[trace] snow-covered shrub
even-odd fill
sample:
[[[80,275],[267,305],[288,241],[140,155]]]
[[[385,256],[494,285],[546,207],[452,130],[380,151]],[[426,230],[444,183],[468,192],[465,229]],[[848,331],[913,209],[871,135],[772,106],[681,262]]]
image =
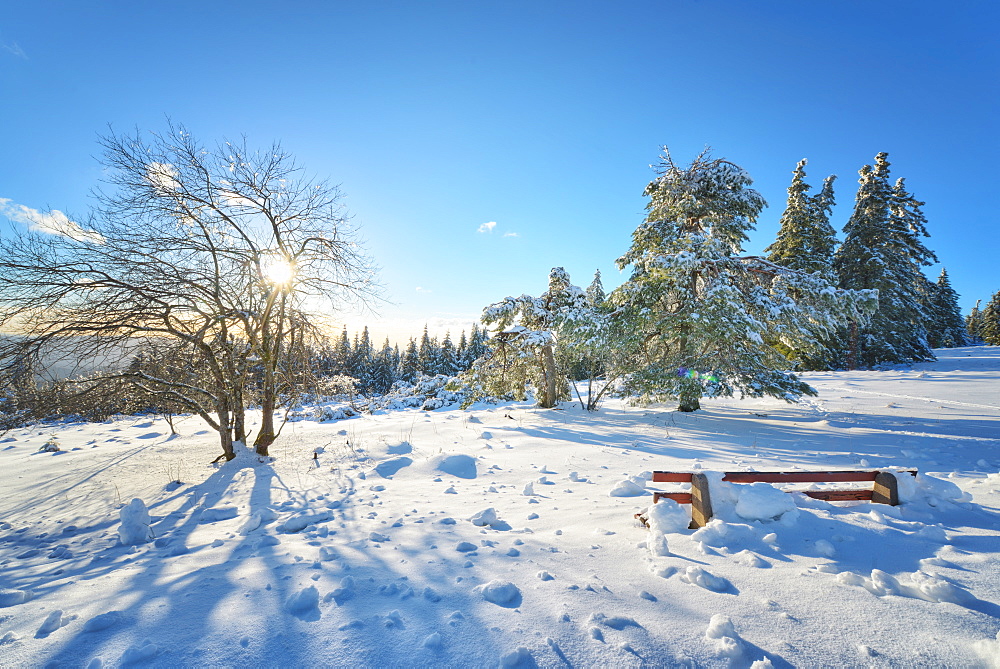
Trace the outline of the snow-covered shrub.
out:
[[[39,451],[44,452],[57,452],[61,450],[59,444],[57,437],[53,435],[39,448]]]

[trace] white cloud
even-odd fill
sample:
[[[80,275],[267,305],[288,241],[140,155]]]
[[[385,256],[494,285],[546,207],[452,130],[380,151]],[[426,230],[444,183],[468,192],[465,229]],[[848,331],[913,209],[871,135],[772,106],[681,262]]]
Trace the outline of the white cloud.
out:
[[[17,42],[13,42],[9,44],[5,43],[2,45],[4,50],[21,59],[28,60],[28,58],[26,54]]]
[[[414,289],[419,293],[432,293],[433,291],[429,289],[424,288],[420,286],[418,286]]]
[[[61,235],[77,241],[95,243],[103,243],[103,236],[93,231],[84,229],[77,223],[71,220],[62,212],[58,210],[43,212],[21,205],[14,203],[9,199],[0,198],[0,212],[11,220],[27,225],[32,230],[49,234]]]
[[[494,228],[498,224],[494,221],[484,223],[478,227],[478,233],[492,233]]]
[[[519,237],[519,233],[515,232],[505,232],[502,237]]]

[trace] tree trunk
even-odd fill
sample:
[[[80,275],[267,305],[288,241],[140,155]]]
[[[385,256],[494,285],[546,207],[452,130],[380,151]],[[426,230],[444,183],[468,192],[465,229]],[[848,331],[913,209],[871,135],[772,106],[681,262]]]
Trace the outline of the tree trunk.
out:
[[[857,368],[858,348],[858,330],[856,321],[851,321],[849,327],[849,345],[847,358],[846,362],[847,370],[850,371]]]
[[[262,410],[261,425],[254,443],[255,451],[258,455],[265,456],[269,455],[268,448],[275,441],[276,437],[274,429],[274,413],[276,405],[276,400],[275,395],[272,389],[268,387],[268,383],[266,381],[262,399]]]
[[[232,430],[230,425],[231,419],[230,411],[223,407],[218,410],[219,426],[218,430],[222,447],[226,461],[235,459],[235,453],[232,436]]]
[[[539,404],[543,408],[553,408],[556,404],[556,369],[552,347],[548,345],[542,348],[543,377],[545,386]]]

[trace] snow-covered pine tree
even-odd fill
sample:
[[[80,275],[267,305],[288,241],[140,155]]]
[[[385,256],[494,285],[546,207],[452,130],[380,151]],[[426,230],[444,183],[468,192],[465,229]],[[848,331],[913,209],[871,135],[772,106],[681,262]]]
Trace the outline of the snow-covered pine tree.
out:
[[[433,338],[429,336],[427,324],[424,329],[420,342],[418,352],[418,369],[421,374],[432,376],[440,373],[441,362],[440,357],[440,348],[436,337]]]
[[[926,281],[920,268],[936,260],[920,239],[927,235],[921,203],[907,192],[902,178],[893,186],[889,185],[889,163],[885,151],[876,155],[874,167],[867,165],[861,169],[854,210],[844,229],[845,240],[835,254],[834,265],[842,289],[878,289],[879,307],[867,326],[849,329],[842,344],[848,368],[874,366],[886,363],[906,363],[935,359],[928,345],[924,324],[928,316],[921,304],[921,292]]]
[[[936,283],[931,285],[930,319],[927,324],[928,340],[931,347],[936,348],[947,348],[967,346],[972,344],[958,303],[958,294],[951,286],[947,271],[944,267]]]
[[[350,376],[350,368],[352,349],[351,342],[345,325],[342,331],[341,336],[334,351],[334,365],[336,374],[341,374]]]
[[[601,306],[605,303],[607,296],[603,286],[600,269],[597,269],[591,283],[586,290],[586,298],[589,305],[593,308]]]
[[[451,376],[456,375],[461,369],[456,350],[450,336],[450,332],[447,331],[440,345],[438,356],[438,369],[436,373]]]
[[[981,313],[981,324],[979,333],[984,342],[989,345],[1000,345],[1000,290],[993,296]]]
[[[837,244],[836,233],[829,221],[830,212],[835,203],[833,185],[836,178],[833,174],[826,178],[819,193],[813,196],[808,195],[810,187],[805,181],[805,167],[808,161],[801,159],[793,173],[793,179],[787,191],[788,195],[785,209],[780,220],[780,226],[776,241],[765,250],[768,254],[768,260],[778,265],[803,272],[817,273],[828,281],[836,281],[833,269],[833,255]],[[836,350],[835,335],[827,340],[820,339],[821,345],[810,352],[793,350],[778,344],[778,348],[800,368],[809,370],[828,369],[835,365]]]
[[[398,360],[396,354],[387,337],[381,349],[374,355],[371,368],[371,383],[372,391],[379,394],[385,394],[397,379]]]
[[[459,371],[464,371],[472,362],[467,359],[468,349],[468,340],[464,328],[461,333],[458,345],[456,349],[456,360],[459,367]]]
[[[984,342],[981,335],[982,327],[982,314],[980,311],[980,306],[981,300],[977,300],[972,310],[965,320],[966,327],[970,340],[970,345],[982,345]]]
[[[419,375],[419,354],[416,341],[411,337],[406,347],[400,356],[399,369],[398,377],[403,380],[409,383],[413,383]]]
[[[471,366],[472,362],[484,356],[488,351],[489,333],[485,328],[481,328],[476,322],[472,324],[467,351],[467,367]]]
[[[374,356],[373,348],[371,344],[369,331],[366,325],[361,334],[355,336],[355,341],[351,352],[349,368],[349,375],[357,379],[357,386],[360,391],[366,394],[372,392],[372,363]]]
[[[518,297],[508,297],[485,308],[481,320],[487,326],[492,326],[496,333],[491,339],[488,353],[474,362],[469,371],[462,375],[462,380],[469,390],[467,404],[481,398],[500,397],[521,400],[526,399],[528,386],[533,389],[538,405],[543,408],[554,408],[558,401],[570,398],[565,370],[558,367],[555,349],[557,341],[556,330],[561,319],[587,304],[584,290],[571,284],[569,275],[562,267],[552,268],[549,277],[549,289],[537,298],[525,294]]]
[[[605,395],[613,390],[624,367],[618,359],[623,350],[616,344],[624,338],[621,329],[624,324],[608,301],[601,281],[600,270],[596,271],[594,279],[585,292],[586,301],[573,309],[562,312],[556,322],[556,331],[558,339],[557,359],[562,369],[566,369],[576,395],[582,407],[589,411],[596,411]],[[585,401],[579,383],[586,380],[587,399]]]
[[[738,391],[746,396],[775,396],[791,401],[815,391],[786,370],[789,361],[768,341],[780,342],[791,348],[809,350],[819,345],[817,336],[830,333],[850,317],[862,319],[873,294],[836,290],[820,275],[788,269],[760,257],[739,257],[742,245],[766,201],[751,187],[752,180],[743,169],[726,160],[713,158],[707,149],[686,168],[675,164],[665,148],[657,176],[644,190],[649,199],[647,219],[633,232],[631,248],[617,261],[620,268],[632,266],[632,276],[610,296],[625,320],[622,362],[630,365],[624,386],[643,400],[679,399],[679,411],[698,410],[701,396],[729,396]]]
[[[786,207],[780,221],[780,226],[776,241],[765,250],[770,261],[778,265],[803,272],[818,272],[825,278],[833,280],[832,262],[837,242],[835,231],[829,221],[830,211],[835,203],[833,189],[834,175],[827,177],[820,192],[813,197],[808,194],[810,187],[804,182],[807,160],[803,159],[797,164],[788,193]]]

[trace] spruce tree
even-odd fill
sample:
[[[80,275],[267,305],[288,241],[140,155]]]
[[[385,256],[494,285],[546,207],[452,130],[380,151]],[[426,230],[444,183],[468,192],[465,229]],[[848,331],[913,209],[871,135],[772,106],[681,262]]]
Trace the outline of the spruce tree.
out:
[[[829,221],[830,212],[835,203],[833,185],[836,178],[833,174],[826,178],[819,193],[813,196],[808,194],[810,187],[805,181],[805,167],[808,161],[801,159],[793,173],[793,179],[787,191],[788,195],[776,241],[766,249],[769,260],[777,265],[802,272],[817,273],[825,279],[833,281],[835,276],[832,268],[834,251],[837,243],[835,231]],[[809,351],[793,350],[776,341],[771,343],[799,368],[807,370],[828,369],[836,365],[836,336],[826,337],[816,334],[820,345]]]
[[[927,316],[920,298],[925,279],[920,268],[935,260],[933,253],[924,246],[921,237],[927,236],[921,203],[907,192],[902,178],[890,187],[888,153],[877,153],[874,167],[866,165],[861,169],[854,210],[844,229],[845,240],[835,255],[834,264],[842,289],[878,289],[878,309],[866,327],[853,326],[846,331],[842,348],[848,367],[871,367],[887,363],[905,363],[935,359],[928,345],[925,327]]]
[[[415,340],[411,337],[406,347],[400,356],[399,369],[399,378],[410,383],[414,383],[419,375],[420,365],[418,348]]]
[[[625,321],[622,362],[630,366],[625,388],[647,400],[678,399],[680,411],[698,410],[701,396],[775,396],[791,401],[815,391],[786,369],[788,360],[767,341],[779,341],[790,347],[808,350],[818,345],[817,333],[828,334],[849,317],[862,318],[870,294],[835,290],[821,275],[791,270],[758,257],[739,257],[744,240],[765,203],[748,174],[735,164],[703,152],[686,168],[676,165],[665,150],[658,176],[646,188],[648,216],[632,235],[632,247],[618,261],[619,268],[632,267],[631,277],[611,295]]]
[[[804,180],[807,161],[803,159],[797,164],[788,193],[786,207],[780,221],[780,226],[776,241],[766,249],[770,261],[778,265],[803,272],[818,272],[825,278],[832,279],[833,253],[837,243],[835,231],[829,221],[830,211],[835,203],[833,189],[833,183],[836,177],[832,175],[826,178],[822,190],[815,196],[808,195],[809,187]]]
[[[597,269],[591,284],[586,291],[586,298],[591,307],[595,308],[603,305],[607,297],[603,285],[601,277],[601,271]]]
[[[334,352],[334,366],[336,373],[350,376],[350,369],[352,349],[351,342],[345,325],[337,346]]]
[[[993,296],[982,312],[981,317],[981,324],[979,333],[984,342],[989,345],[1000,345],[1000,290]]]
[[[462,379],[468,391],[466,405],[478,399],[494,397],[523,400],[529,387],[533,390],[538,404],[541,408],[554,408],[559,400],[569,399],[569,387],[566,377],[566,369],[559,365],[560,357],[555,353],[558,340],[556,333],[562,319],[573,318],[576,311],[587,304],[584,290],[571,284],[569,275],[562,267],[552,268],[549,277],[549,289],[538,298],[525,294],[515,298],[510,296],[485,308],[481,320],[487,326],[493,326],[498,333],[492,338],[488,354],[476,360]]]
[[[447,331],[441,343],[438,354],[438,368],[436,373],[452,376],[456,375],[461,369],[456,350],[450,336],[450,332]]]
[[[397,378],[397,372],[398,360],[396,354],[387,337],[381,349],[373,357],[371,369],[371,385],[373,392],[380,394],[387,393]]]
[[[936,284],[930,284],[931,290],[930,317],[927,327],[929,344],[935,348],[950,348],[970,345],[971,341],[958,303],[958,294],[951,286],[947,271],[943,268]]]
[[[467,360],[468,350],[468,341],[464,329],[463,329],[460,336],[459,343],[457,347],[456,354],[457,362],[461,371],[467,369],[471,361]]]
[[[982,327],[982,314],[980,311],[980,306],[981,300],[977,300],[972,310],[965,320],[966,327],[970,340],[970,345],[980,345],[984,343],[981,335]]]

